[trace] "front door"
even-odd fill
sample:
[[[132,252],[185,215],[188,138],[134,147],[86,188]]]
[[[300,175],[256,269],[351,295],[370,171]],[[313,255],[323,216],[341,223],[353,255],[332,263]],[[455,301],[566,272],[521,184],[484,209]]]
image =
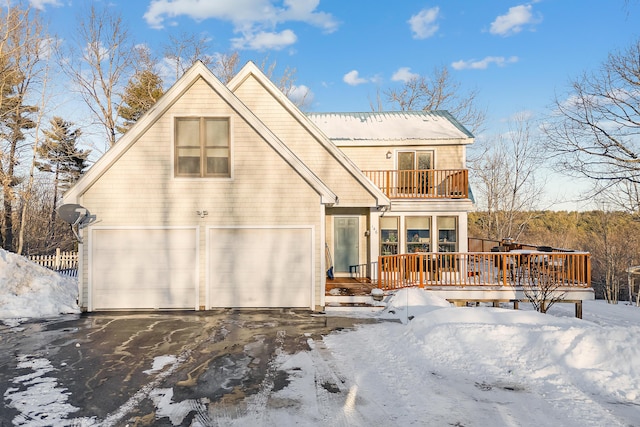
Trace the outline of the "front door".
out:
[[[359,222],[357,217],[334,217],[334,267],[336,272],[341,273],[350,272],[350,266],[359,265]]]

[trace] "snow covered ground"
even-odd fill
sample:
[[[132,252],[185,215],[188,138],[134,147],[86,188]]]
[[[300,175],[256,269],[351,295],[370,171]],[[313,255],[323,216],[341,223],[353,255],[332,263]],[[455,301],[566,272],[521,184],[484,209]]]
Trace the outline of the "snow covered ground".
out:
[[[282,350],[270,364],[264,392],[247,397],[243,411],[215,413],[206,401],[174,401],[172,388],[149,388],[148,398],[156,405],[156,418],[179,426],[190,415],[194,426],[219,425],[392,426],[418,425],[441,426],[640,426],[640,308],[623,304],[609,305],[601,301],[585,301],[582,320],[573,318],[573,305],[555,305],[546,316],[526,308],[517,310],[486,307],[456,308],[422,290],[409,288],[387,298],[385,309],[361,309],[357,311],[328,311],[327,316],[368,316],[388,320],[330,334],[320,341],[308,338],[310,350],[290,355]],[[6,318],[27,316],[26,306],[35,317],[76,311],[74,291],[67,280],[40,270],[21,276],[15,269],[31,269],[9,254],[0,251],[0,317]],[[48,391],[30,395],[29,407],[49,411],[49,425],[117,425],[109,420],[72,419],[73,408],[65,408],[64,389],[55,383]],[[177,355],[166,355],[156,361],[146,372],[175,369],[183,360]],[[16,373],[15,383],[22,381],[37,382],[37,371],[50,372],[45,360],[39,360],[33,374]],[[286,386],[276,388],[270,382],[279,371],[287,371],[289,380]],[[16,390],[4,395],[4,404],[13,406],[17,404]],[[51,406],[52,394],[57,394],[58,404]],[[24,364],[36,363],[25,356]],[[23,423],[18,419],[17,425],[46,425]]]

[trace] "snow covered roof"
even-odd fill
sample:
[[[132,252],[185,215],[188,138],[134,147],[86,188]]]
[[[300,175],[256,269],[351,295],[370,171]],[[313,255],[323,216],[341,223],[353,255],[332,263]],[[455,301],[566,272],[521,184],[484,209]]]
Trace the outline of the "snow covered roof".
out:
[[[466,140],[470,144],[473,140],[474,136],[447,111],[440,110],[436,111],[409,111],[387,112],[364,112],[342,113],[337,112],[319,113],[310,113],[306,115],[333,141],[384,140]]]

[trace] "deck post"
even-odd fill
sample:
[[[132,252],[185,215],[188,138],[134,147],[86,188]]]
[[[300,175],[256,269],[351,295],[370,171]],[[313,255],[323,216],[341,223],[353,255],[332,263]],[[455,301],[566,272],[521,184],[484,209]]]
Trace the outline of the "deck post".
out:
[[[575,302],[575,317],[581,319],[582,319],[582,309],[583,303],[581,300]]]

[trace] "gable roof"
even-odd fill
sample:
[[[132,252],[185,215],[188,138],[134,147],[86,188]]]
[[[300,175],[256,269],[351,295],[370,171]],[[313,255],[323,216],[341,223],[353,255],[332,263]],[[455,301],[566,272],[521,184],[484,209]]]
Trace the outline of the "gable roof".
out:
[[[464,143],[472,143],[474,136],[447,111],[443,110],[435,111],[408,111],[386,112],[361,112],[347,113],[333,112],[308,114],[309,119],[315,123],[332,141],[353,141],[424,140],[458,140]]]
[[[364,175],[358,166],[341,150],[332,142],[331,138],[326,135],[309,117],[300,111],[276,86],[253,62],[248,62],[234,77],[226,86],[232,91],[236,91],[246,79],[252,76],[267,90],[270,95],[277,99],[280,104],[296,119],[298,123],[318,141],[320,145],[328,151],[332,157],[336,159],[340,165],[346,169],[351,176],[371,194],[376,201],[377,206],[390,206],[390,201],[383,191]]]
[[[333,204],[338,202],[338,196],[317,176],[263,123],[221,82],[212,73],[201,61],[197,61],[156,103],[152,108],[148,111],[119,139],[117,143],[106,152],[63,196],[64,203],[76,203],[78,198],[94,183],[169,109],[200,77],[249,124],[320,196],[322,204]]]

